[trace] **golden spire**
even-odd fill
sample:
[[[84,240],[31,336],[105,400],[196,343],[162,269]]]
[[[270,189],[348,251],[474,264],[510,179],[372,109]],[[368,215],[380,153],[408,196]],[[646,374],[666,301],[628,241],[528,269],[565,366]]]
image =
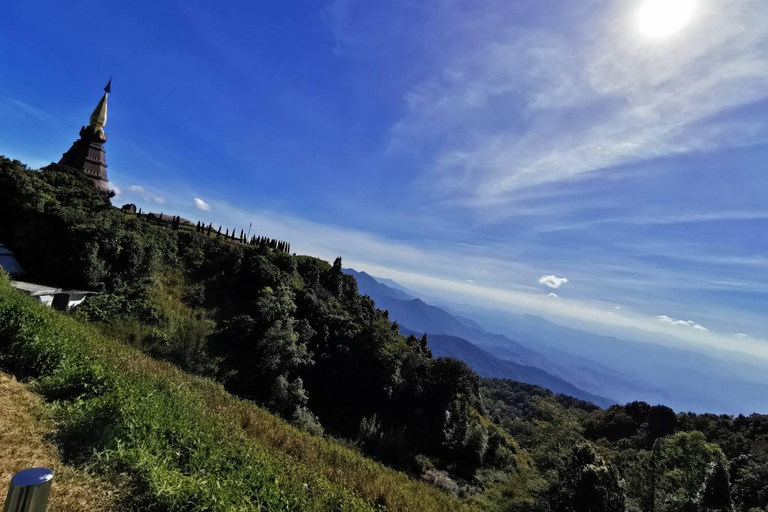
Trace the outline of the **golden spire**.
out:
[[[105,93],[97,105],[90,118],[90,126],[94,128],[98,132],[103,133],[103,128],[106,124],[107,120],[107,101],[108,95],[111,91],[111,77],[107,85],[104,89]]]

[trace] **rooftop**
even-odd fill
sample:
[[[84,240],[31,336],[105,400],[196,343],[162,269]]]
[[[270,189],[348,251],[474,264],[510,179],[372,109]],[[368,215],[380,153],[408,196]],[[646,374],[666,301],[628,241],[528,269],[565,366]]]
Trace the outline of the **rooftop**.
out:
[[[0,268],[12,276],[21,276],[26,273],[22,266],[20,265],[13,252],[8,249],[2,244],[0,242]]]

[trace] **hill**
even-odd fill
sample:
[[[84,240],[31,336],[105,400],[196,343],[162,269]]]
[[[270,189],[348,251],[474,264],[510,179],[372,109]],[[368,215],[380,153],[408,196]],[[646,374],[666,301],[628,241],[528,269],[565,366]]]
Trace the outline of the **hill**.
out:
[[[552,512],[653,510],[664,511],[765,507],[768,459],[766,418],[679,414],[666,407],[635,402],[602,410],[582,401],[519,382],[482,378],[465,363],[450,357],[434,357],[428,337],[404,336],[396,323],[369,298],[359,294],[357,279],[342,272],[342,262],[288,254],[286,242],[233,239],[174,223],[159,226],[142,216],[124,215],[78,171],[54,165],[37,172],[0,157],[0,241],[16,252],[30,279],[98,291],[69,315],[53,311],[12,289],[6,277],[0,275],[0,369],[31,385],[55,421],[51,440],[67,465],[95,472],[109,486],[125,481],[128,493],[118,508],[128,510],[464,510]],[[444,346],[504,369],[523,370],[477,351],[465,338],[450,335]],[[456,317],[456,329],[477,329],[473,322]],[[536,357],[536,352],[522,347],[513,357]],[[485,332],[484,340],[501,339]],[[431,341],[437,352],[441,339]]]
[[[104,474],[122,473],[131,479],[130,503],[143,509],[160,506],[168,510],[242,510],[261,507],[271,510],[375,510],[380,504],[394,510],[441,510],[466,507],[449,496],[366,459],[349,448],[303,433],[246,401],[235,399],[214,382],[186,375],[170,365],[157,362],[43,306],[13,290],[6,277],[0,276],[0,347],[2,366],[23,378],[36,378],[34,389],[55,406],[56,439],[66,458],[78,465],[91,465]]]

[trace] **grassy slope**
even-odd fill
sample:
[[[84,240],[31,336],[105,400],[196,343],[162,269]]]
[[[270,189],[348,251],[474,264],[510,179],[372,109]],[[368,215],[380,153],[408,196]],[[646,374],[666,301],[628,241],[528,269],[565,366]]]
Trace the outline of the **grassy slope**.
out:
[[[57,442],[66,458],[91,464],[109,478],[125,473],[130,474],[132,503],[139,509],[185,510],[370,510],[381,508],[396,510],[465,510],[468,506],[455,498],[384,467],[339,444],[301,432],[250,403],[231,397],[218,384],[182,373],[174,367],[151,359],[134,350],[100,335],[93,328],[35,303],[12,289],[5,277],[0,276],[0,366],[20,377],[36,377],[35,390],[53,404]]]
[[[59,454],[55,447],[45,439],[53,430],[53,425],[46,416],[46,411],[40,398],[11,376],[0,372],[0,509],[4,504],[8,485],[13,474],[20,470],[32,467],[47,467],[53,469],[55,477],[47,508],[47,512],[104,511],[115,510],[124,490],[119,487],[111,486],[102,480],[84,471],[62,464]]]

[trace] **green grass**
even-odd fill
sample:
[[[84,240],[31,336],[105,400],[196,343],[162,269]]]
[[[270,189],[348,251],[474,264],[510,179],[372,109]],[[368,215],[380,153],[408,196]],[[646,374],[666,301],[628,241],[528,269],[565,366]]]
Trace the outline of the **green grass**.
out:
[[[130,478],[131,490],[130,507],[142,510],[331,510],[336,511],[393,510],[458,511],[470,508],[466,503],[365,458],[356,451],[329,440],[305,434],[250,403],[231,396],[217,383],[188,375],[169,365],[152,359],[131,348],[103,336],[92,327],[42,306],[12,289],[6,277],[0,275],[0,367],[20,378],[35,378],[33,389],[48,401],[56,421],[55,438],[65,460],[92,465],[107,478]]]

